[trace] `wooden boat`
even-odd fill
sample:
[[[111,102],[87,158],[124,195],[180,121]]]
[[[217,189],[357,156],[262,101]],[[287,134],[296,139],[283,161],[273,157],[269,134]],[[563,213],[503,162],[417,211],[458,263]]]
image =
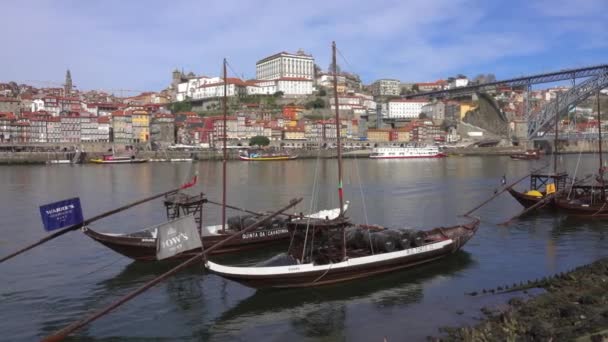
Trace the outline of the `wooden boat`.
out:
[[[148,159],[135,158],[134,156],[129,157],[125,156],[103,155],[102,158],[89,159],[91,163],[100,164],[122,164],[141,163],[148,162]]]
[[[156,261],[157,236],[157,225],[136,232],[119,234],[98,232],[88,227],[82,229],[85,234],[96,241],[125,256],[138,261]],[[181,193],[177,196],[166,198],[164,202],[168,219],[174,219],[183,215],[194,214],[204,247],[208,248],[224,239],[242,228],[249,218],[239,217],[239,223],[233,225],[229,223],[224,232],[221,225],[201,227],[202,207],[206,200],[203,195],[191,196]],[[281,243],[288,239],[290,235],[283,219],[277,219],[253,232],[245,234],[216,250],[211,254],[223,254],[243,251]],[[295,218],[294,221],[302,220],[308,217],[315,218],[325,217],[336,218],[340,212],[338,208],[331,210],[323,210],[302,218]],[[202,249],[196,249],[176,255],[170,259],[177,259],[187,258],[200,253]],[[347,202],[344,211],[349,207]]]
[[[526,208],[528,208],[543,200],[547,195],[547,184],[555,184],[555,191],[559,191],[566,188],[566,185],[568,181],[568,176],[566,172],[556,174],[552,173],[536,173],[530,175],[530,183],[529,190],[523,191],[517,191],[511,187],[507,190],[520,204]],[[547,206],[549,207],[553,207],[553,201]]]
[[[226,266],[206,260],[205,267],[210,272],[254,288],[291,288],[320,286],[353,280],[396,271],[441,259],[459,250],[476,232],[479,226],[479,219],[473,218],[470,222],[446,228],[442,227],[424,231],[418,231],[407,229],[394,230],[378,226],[352,224],[341,210],[337,219],[310,219],[287,223],[292,239],[287,253],[278,255],[263,263],[252,267]],[[340,134],[340,125],[336,125],[338,172],[338,196],[341,205],[343,202],[342,177],[342,164]],[[332,47],[333,53],[332,64],[337,75],[335,42]],[[337,78],[334,78],[334,87],[335,103],[338,103],[337,94]],[[336,105],[335,120],[340,123],[339,111]]]
[[[600,111],[600,93],[598,89],[597,96],[597,109],[598,131],[598,149],[599,169],[598,174],[595,179],[597,184],[579,187],[572,193],[567,196],[563,196],[555,201],[558,209],[566,214],[591,218],[608,218],[608,198],[606,195],[606,182],[604,176],[605,169],[602,158],[602,136]]]
[[[346,258],[342,259],[339,245],[331,250],[324,247],[309,249],[305,249],[305,254],[312,252],[313,258],[305,257],[304,263],[297,256],[299,248],[295,247],[286,255],[268,262],[279,261],[281,265],[275,266],[242,267],[221,265],[208,260],[205,265],[210,272],[254,288],[291,288],[327,285],[396,271],[434,261],[446,257],[460,249],[477,231],[480,221],[476,219],[466,224],[420,232],[418,236],[421,240],[420,245],[411,245],[407,248],[390,252],[372,252],[372,249],[347,246],[346,251]],[[325,225],[314,225],[308,229],[313,233],[307,235],[317,235],[317,239],[329,229],[335,229],[337,225],[335,220]],[[384,231],[396,231],[385,228],[354,225],[344,222],[349,227],[360,228],[372,234],[377,234]],[[301,229],[295,231],[302,233]],[[339,237],[339,232],[334,237]]]
[[[520,160],[535,160],[540,159],[540,154],[541,154],[539,150],[527,150],[527,151],[510,155],[510,158]]]
[[[247,152],[239,154],[239,159],[245,161],[277,161],[292,160],[297,158],[297,155],[293,155],[282,153],[248,153]]]

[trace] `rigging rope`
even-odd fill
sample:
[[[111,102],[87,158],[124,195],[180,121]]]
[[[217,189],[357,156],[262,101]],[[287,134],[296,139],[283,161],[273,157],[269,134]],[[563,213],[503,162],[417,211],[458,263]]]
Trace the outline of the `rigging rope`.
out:
[[[355,156],[355,167],[357,175],[362,203],[364,216],[366,225],[369,226],[369,224],[366,206],[364,195],[362,188],[362,184],[359,170],[358,163],[356,155]],[[371,230],[367,228],[369,242],[372,255],[374,255],[374,249],[371,237]]]

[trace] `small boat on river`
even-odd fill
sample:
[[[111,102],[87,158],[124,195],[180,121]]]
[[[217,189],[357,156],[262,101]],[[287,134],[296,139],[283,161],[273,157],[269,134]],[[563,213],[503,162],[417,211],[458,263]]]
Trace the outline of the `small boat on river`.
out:
[[[510,158],[518,160],[536,160],[540,159],[541,154],[539,150],[527,150],[524,152],[512,154],[511,153]]]
[[[277,161],[292,160],[297,158],[297,155],[293,155],[286,153],[272,153],[254,152],[250,152],[244,151],[239,154],[239,159],[245,161]]]
[[[143,163],[148,162],[148,159],[137,158],[134,156],[129,157],[127,156],[115,156],[111,154],[107,155],[103,155],[102,158],[98,158],[90,159],[90,163],[101,164],[122,164]]]

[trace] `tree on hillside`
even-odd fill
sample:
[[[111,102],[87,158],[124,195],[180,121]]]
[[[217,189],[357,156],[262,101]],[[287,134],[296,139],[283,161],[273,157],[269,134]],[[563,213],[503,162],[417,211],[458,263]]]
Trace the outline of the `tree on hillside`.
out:
[[[284,96],[284,92],[282,91],[279,91],[275,92],[273,96],[276,97],[282,97]]]
[[[418,117],[420,119],[428,119],[428,117],[426,113],[420,113]]]
[[[320,88],[319,93],[318,91],[318,96],[323,97],[327,95],[327,91],[323,88]]]
[[[305,104],[305,108],[307,109],[318,108],[325,108],[325,102],[324,100],[320,98],[316,98],[315,100],[310,101]]]
[[[419,91],[419,87],[418,84],[414,84],[412,87],[412,91],[416,93],[420,92]]]
[[[185,102],[181,101],[183,102],[177,102],[173,103],[170,107],[170,110],[174,113],[184,112],[188,112],[192,110],[192,104],[189,102]]]
[[[249,142],[249,146],[266,146],[270,144],[270,141],[268,137],[262,136],[255,136],[251,138]]]

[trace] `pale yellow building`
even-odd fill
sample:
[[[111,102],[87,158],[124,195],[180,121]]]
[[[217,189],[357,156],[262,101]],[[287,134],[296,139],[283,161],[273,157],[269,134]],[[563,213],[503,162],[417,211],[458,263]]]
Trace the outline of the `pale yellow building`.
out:
[[[150,132],[149,127],[150,129],[150,116],[148,112],[144,110],[136,110],[132,112],[132,119],[133,139],[137,142],[145,142],[149,141]]]
[[[375,142],[389,142],[390,140],[390,130],[382,129],[368,129],[367,131],[367,135],[368,141]]]

